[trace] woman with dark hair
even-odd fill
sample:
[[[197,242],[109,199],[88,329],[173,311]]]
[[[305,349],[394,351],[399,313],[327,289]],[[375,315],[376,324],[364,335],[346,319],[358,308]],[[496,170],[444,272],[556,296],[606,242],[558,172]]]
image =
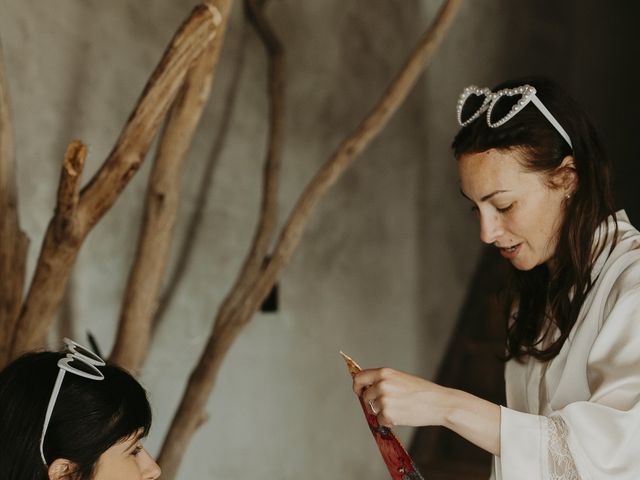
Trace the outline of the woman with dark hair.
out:
[[[479,220],[481,241],[496,247],[512,266],[507,319],[506,367],[505,371],[507,407],[499,406],[461,391],[442,387],[429,381],[387,368],[366,370],[355,377],[354,387],[383,425],[444,425],[494,455],[492,479],[604,479],[637,480],[640,476],[640,236],[623,211],[615,212],[612,195],[610,165],[591,123],[580,107],[552,81],[540,78],[525,78],[503,83],[492,90],[470,86],[462,92],[457,110],[460,129],[453,142],[462,194],[469,200]]]
[[[160,469],[139,442],[148,433],[151,423],[151,411],[144,388],[129,374],[117,366],[107,364],[94,353],[72,341],[65,340],[68,349],[64,352],[43,352],[26,354],[13,362],[0,372],[0,477],[4,480],[138,480],[157,479],[160,475]]]

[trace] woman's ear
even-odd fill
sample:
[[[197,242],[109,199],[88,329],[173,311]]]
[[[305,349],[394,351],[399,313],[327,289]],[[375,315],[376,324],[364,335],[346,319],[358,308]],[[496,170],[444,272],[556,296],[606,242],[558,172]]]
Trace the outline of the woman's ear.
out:
[[[49,480],[73,480],[75,477],[75,470],[76,472],[75,464],[69,460],[60,458],[53,461],[50,465],[48,469],[48,476]]]
[[[576,191],[578,179],[575,165],[574,156],[568,155],[563,158],[561,165],[557,168],[556,175],[556,182],[557,186],[564,189],[568,195],[572,195]]]

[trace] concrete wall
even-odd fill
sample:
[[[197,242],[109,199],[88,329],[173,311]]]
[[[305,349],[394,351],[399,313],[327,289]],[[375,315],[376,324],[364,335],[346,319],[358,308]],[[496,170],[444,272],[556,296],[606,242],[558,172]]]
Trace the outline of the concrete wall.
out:
[[[602,46],[592,58],[584,47],[619,42],[623,12],[612,11],[596,2],[565,2],[558,8],[552,1],[486,0],[465,3],[458,20],[430,70],[389,126],[332,190],[314,213],[301,245],[280,281],[280,312],[257,315],[230,351],[208,406],[210,420],[193,439],[179,478],[240,479],[388,479],[360,414],[337,350],[344,349],[365,366],[387,365],[433,378],[479,251],[476,226],[458,192],[455,165],[448,147],[456,128],[453,108],[460,89],[470,83],[491,85],[507,77],[530,72],[548,73],[568,82],[603,120],[618,120],[610,112],[631,109],[622,101],[611,107],[601,89],[595,94],[591,77],[599,77],[598,87],[618,81],[605,73],[624,71]],[[86,181],[108,153],[147,78],[178,24],[194,4],[190,1],[0,0],[0,31],[12,93],[17,141],[21,220],[32,241],[29,264],[31,268],[52,210],[62,154],[69,139],[80,138],[91,146]],[[268,10],[287,48],[287,127],[279,207],[282,222],[311,176],[374,103],[440,5],[434,0],[328,0],[307,2],[278,0]],[[261,44],[251,31],[230,130],[217,170],[189,271],[157,336],[142,377],[154,404],[155,423],[147,445],[155,453],[169,424],[186,378],[205,341],[215,311],[234,278],[250,242],[259,204],[260,172],[266,138],[265,60]],[[72,293],[78,339],[89,328],[108,352],[137,235],[149,164],[145,165],[83,246],[75,271]],[[198,184],[215,137],[238,51],[243,20],[240,3],[236,3],[213,94],[194,145],[186,175],[175,245],[183,239],[185,223],[194,206]],[[606,29],[591,28],[603,18],[609,18]],[[412,431],[401,428],[401,435],[407,442]],[[611,137],[622,131],[614,126],[607,131]]]

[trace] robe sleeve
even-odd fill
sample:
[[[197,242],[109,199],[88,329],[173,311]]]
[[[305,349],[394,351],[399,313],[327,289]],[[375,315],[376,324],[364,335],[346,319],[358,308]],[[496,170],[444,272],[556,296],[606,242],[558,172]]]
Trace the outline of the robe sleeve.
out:
[[[507,480],[528,479],[555,480],[594,480],[603,479],[640,480],[640,287],[635,287],[618,296],[604,321],[589,353],[586,367],[591,395],[588,400],[571,403],[547,417],[520,412],[502,407],[501,412],[501,456],[495,460],[496,477]]]

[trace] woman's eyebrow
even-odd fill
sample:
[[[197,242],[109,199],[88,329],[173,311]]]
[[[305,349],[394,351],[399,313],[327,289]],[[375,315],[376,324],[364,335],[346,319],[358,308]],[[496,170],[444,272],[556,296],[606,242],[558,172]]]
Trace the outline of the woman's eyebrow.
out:
[[[509,192],[509,190],[497,190],[493,192],[482,197],[481,200],[483,202],[488,200],[494,196],[498,194]]]
[[[133,439],[135,440],[126,448],[125,453],[127,453],[131,451],[136,447],[137,443],[137,439]]]
[[[511,192],[508,190],[496,190],[484,196],[479,201],[483,202],[488,200],[497,194]],[[460,191],[461,195],[468,199],[468,200],[473,201],[463,192],[461,188]]]
[[[141,437],[141,433],[137,433],[131,440],[131,444],[126,448],[125,452],[128,452],[134,449],[138,443]]]

